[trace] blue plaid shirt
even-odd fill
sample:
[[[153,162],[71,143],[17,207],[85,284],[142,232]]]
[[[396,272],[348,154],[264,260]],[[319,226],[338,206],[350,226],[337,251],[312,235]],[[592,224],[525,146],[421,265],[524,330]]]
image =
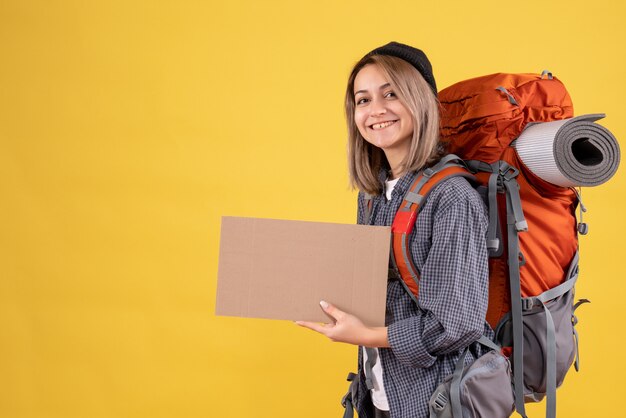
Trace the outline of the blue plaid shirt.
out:
[[[488,298],[488,255],[485,236],[488,223],[485,206],[479,195],[464,178],[454,177],[443,182],[431,192],[418,217],[409,241],[411,256],[421,275],[419,294],[417,306],[398,279],[388,281],[386,317],[390,347],[379,350],[382,363],[384,387],[388,398],[392,418],[428,418],[428,402],[435,389],[444,378],[453,372],[456,363],[464,348],[471,344],[483,334],[492,337],[493,333],[485,320]],[[374,197],[370,222],[374,225],[391,225],[406,192],[417,174],[408,172],[396,185],[389,201],[382,195]],[[362,364],[362,349],[359,348],[358,366],[359,370],[359,387],[356,406],[360,418],[373,418],[371,398],[366,387]],[[358,200],[358,223],[363,223],[365,218],[364,194],[360,192]],[[482,352],[479,345],[475,343],[465,361],[468,365]]]

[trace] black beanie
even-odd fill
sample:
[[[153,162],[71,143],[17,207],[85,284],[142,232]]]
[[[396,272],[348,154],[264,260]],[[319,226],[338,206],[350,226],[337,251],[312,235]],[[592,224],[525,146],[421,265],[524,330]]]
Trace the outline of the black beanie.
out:
[[[416,68],[430,86],[436,97],[437,95],[437,89],[435,80],[432,71],[432,66],[424,52],[416,48],[396,42],[391,42],[383,46],[375,49],[366,55],[366,57],[373,55],[385,55],[397,57],[409,63]]]

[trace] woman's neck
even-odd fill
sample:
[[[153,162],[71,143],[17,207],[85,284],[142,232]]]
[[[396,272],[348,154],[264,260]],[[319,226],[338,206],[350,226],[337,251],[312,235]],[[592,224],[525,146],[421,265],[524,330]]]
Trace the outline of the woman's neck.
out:
[[[405,168],[403,163],[406,153],[404,152],[394,152],[394,150],[384,150],[390,169],[390,180],[392,180],[400,177],[405,173]]]

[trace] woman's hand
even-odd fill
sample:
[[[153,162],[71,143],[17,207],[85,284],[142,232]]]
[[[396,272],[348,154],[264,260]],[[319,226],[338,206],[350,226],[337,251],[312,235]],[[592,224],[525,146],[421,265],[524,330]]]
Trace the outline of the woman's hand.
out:
[[[363,324],[361,320],[354,316],[340,310],[334,306],[322,300],[320,304],[323,310],[335,320],[335,324],[321,324],[313,322],[300,321],[296,321],[296,324],[311,329],[324,335],[335,342],[341,342],[369,347],[389,347],[389,343],[387,337],[387,327],[368,327]]]

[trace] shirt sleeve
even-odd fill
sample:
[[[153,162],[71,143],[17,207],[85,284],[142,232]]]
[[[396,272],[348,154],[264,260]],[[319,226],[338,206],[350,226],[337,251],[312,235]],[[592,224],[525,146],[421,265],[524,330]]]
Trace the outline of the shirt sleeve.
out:
[[[450,183],[433,209],[431,245],[421,269],[421,276],[418,301],[418,314],[390,324],[388,328],[388,337],[391,348],[398,359],[414,367],[430,367],[435,361],[437,356],[460,350],[478,339],[483,334],[488,298],[488,255],[485,238],[487,223],[484,205],[477,193],[468,186],[464,189]]]

